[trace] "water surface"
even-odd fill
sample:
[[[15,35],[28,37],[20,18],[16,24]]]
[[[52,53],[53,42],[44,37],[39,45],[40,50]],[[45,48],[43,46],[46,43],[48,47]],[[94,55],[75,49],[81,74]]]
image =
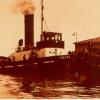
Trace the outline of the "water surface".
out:
[[[81,86],[77,85],[77,82],[66,81],[58,80],[43,80],[41,81],[35,80],[31,77],[27,75],[22,77],[23,76],[16,76],[4,75],[0,74],[0,99],[4,99],[2,98],[9,99],[23,99],[21,98],[28,99],[35,99],[40,98],[45,99],[43,98],[47,99],[51,98],[56,99],[74,99],[72,98],[77,99],[77,98],[79,99],[90,98],[88,99],[93,98],[100,98],[100,86]]]

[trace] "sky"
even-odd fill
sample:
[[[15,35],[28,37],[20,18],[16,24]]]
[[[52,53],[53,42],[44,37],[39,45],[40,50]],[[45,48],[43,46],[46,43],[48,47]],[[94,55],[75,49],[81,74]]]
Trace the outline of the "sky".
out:
[[[48,29],[44,23],[44,30],[48,31],[61,32],[63,36],[63,40],[65,41],[65,48],[66,52],[70,50],[74,50],[74,46],[73,42],[75,42],[76,41],[75,36],[71,35],[75,32],[77,32],[77,36],[78,40],[79,41],[100,36],[100,0],[44,0],[44,17],[48,26]],[[8,56],[13,52],[15,51],[18,45],[18,40],[22,38],[23,40],[24,38],[24,16],[19,10],[16,6],[18,0],[0,0],[0,56]],[[34,16],[35,14],[35,42],[40,40],[40,17],[41,19],[40,13],[41,15],[40,2],[42,0],[31,0],[33,3],[35,7]]]

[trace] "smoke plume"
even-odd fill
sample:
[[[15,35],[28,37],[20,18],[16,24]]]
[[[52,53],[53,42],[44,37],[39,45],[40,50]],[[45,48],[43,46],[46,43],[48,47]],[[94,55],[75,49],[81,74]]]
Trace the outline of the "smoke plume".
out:
[[[19,11],[21,11],[24,15],[33,14],[34,13],[35,7],[32,1],[30,0],[17,0],[16,7]]]

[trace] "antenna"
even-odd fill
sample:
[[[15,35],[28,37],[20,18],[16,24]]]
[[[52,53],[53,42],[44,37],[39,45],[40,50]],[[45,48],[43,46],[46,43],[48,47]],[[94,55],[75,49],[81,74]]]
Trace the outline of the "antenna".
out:
[[[44,17],[43,12],[44,8],[43,4],[43,0],[41,0],[41,34],[43,34],[43,25]]]

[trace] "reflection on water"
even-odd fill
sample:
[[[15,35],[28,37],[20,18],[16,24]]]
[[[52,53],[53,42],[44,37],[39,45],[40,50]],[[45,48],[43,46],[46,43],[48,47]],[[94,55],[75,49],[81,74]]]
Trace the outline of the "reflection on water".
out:
[[[40,98],[44,98],[46,99],[51,98],[56,99],[56,98],[60,99],[79,98],[100,98],[100,86],[91,87],[83,86],[79,86],[74,82],[62,81],[58,80],[60,81],[55,80],[57,81],[51,81],[45,80],[43,81],[33,80],[33,78],[29,76],[21,77],[17,77],[5,75],[0,75],[0,99],[5,98],[9,99],[10,98],[14,99],[15,98],[19,99],[23,98],[25,99],[32,98],[30,99],[34,98],[32,99]]]

